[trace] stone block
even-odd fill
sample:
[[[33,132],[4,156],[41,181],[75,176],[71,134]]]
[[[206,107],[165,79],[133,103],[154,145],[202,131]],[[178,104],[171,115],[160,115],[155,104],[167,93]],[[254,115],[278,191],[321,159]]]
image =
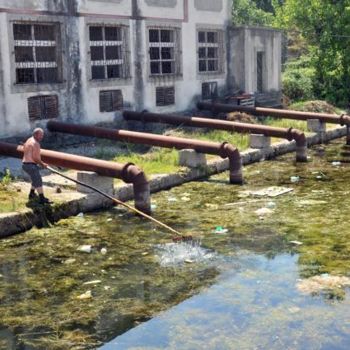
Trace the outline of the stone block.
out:
[[[307,127],[308,131],[318,133],[324,133],[326,130],[326,124],[322,122],[318,119],[308,119],[307,122]]]
[[[179,152],[179,165],[181,166],[185,166],[191,168],[195,168],[206,165],[206,158],[205,154],[199,153],[194,150],[190,149],[185,149],[180,151]]]
[[[260,149],[264,149],[270,147],[271,143],[271,138],[260,134],[250,134],[250,148]]]
[[[89,172],[83,171],[85,172],[78,172],[77,175],[77,180],[86,184],[94,187],[100,190],[109,194],[113,194],[114,192],[114,180],[113,178],[101,176],[94,172]],[[88,194],[93,193],[97,193],[94,191],[84,186],[77,184],[76,189],[79,192]]]

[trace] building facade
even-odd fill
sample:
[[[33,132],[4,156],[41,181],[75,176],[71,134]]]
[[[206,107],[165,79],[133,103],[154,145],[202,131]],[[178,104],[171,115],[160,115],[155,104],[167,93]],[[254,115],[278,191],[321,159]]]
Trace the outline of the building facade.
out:
[[[242,34],[230,28],[231,10],[231,0],[28,0],[0,0],[0,139],[25,133],[37,126],[45,126],[47,119],[55,118],[80,123],[93,123],[113,121],[123,108],[164,112],[182,111],[191,107],[201,98],[208,99],[235,89],[255,92],[260,88],[265,91],[280,91],[280,40],[278,32],[272,31],[273,35],[260,41],[260,51],[248,50],[247,38],[251,34],[253,42],[259,42],[254,33]],[[255,79],[257,68],[248,66],[258,64],[258,69],[267,70],[269,59],[279,57],[270,74],[264,72],[256,83],[246,84],[245,78]],[[260,57],[251,60],[251,55]],[[269,74],[273,75],[274,79],[268,79]]]

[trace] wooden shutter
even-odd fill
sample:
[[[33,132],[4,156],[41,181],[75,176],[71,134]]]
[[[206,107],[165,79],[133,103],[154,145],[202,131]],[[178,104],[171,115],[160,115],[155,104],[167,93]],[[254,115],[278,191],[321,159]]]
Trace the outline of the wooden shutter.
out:
[[[121,90],[108,90],[106,91],[100,91],[99,97],[100,105],[100,112],[109,112],[116,111],[122,108],[123,106],[123,98]]]
[[[156,106],[164,106],[171,105],[175,104],[175,90],[173,86],[171,87],[157,87],[156,90]]]
[[[28,109],[29,119],[32,120],[49,119],[58,117],[58,99],[57,95],[48,95],[44,96],[36,96],[28,98]]]

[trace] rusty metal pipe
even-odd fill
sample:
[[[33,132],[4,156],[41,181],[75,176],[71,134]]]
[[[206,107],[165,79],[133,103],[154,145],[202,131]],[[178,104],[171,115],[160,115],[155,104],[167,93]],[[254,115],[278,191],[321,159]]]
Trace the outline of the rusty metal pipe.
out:
[[[230,183],[235,183],[240,184],[243,182],[242,173],[242,163],[239,151],[233,146],[226,143],[217,143],[206,141],[166,136],[148,133],[135,132],[117,129],[110,129],[98,127],[66,123],[59,122],[50,120],[47,124],[48,130],[54,132],[61,132],[86,136],[105,138],[118,141],[123,141],[131,143],[144,144],[168,148],[183,149],[193,149],[200,153],[212,154],[221,156],[223,158],[228,158],[230,162]]]
[[[204,118],[173,115],[152,113],[144,112],[124,111],[123,114],[124,119],[129,120],[135,120],[143,122],[153,122],[187,126],[199,127],[246,133],[262,134],[266,136],[282,138],[289,140],[295,140],[297,148],[296,157],[297,161],[303,162],[307,161],[306,153],[307,143],[305,134],[299,130],[291,128],[283,128],[252,124]]]
[[[253,115],[262,116],[267,116],[279,118],[292,119],[297,120],[301,120],[305,121],[311,119],[317,119],[325,123],[330,123],[350,126],[350,116],[344,115],[339,116],[335,114],[320,113],[299,111],[279,109],[257,107],[239,106],[224,104],[204,102],[198,102],[197,105],[198,109],[203,110],[207,110],[211,111],[215,113],[222,112],[227,112],[227,113],[236,111],[248,113]]]
[[[133,184],[135,207],[140,210],[146,213],[150,213],[150,185],[143,171],[133,164],[131,163],[123,164],[74,155],[65,153],[42,149],[41,154],[42,160],[48,164],[72,169],[86,171],[93,171],[100,175],[110,177],[122,179],[124,182]],[[3,155],[18,158],[23,158],[23,146],[0,142],[0,154]]]

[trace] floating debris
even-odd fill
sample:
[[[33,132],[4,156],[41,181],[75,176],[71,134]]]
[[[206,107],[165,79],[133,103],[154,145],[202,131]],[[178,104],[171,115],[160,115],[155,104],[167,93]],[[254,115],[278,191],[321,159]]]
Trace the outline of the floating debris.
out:
[[[294,190],[293,188],[280,187],[276,186],[272,186],[260,190],[252,191],[244,191],[240,192],[239,196],[242,197],[254,196],[263,197],[276,197],[290,192]]]
[[[192,263],[209,260],[215,258],[215,253],[201,247],[199,242],[192,241],[191,244],[188,242],[173,243],[161,244],[155,246],[156,250],[156,255],[158,258],[161,266],[165,266],[178,265],[190,260]]]
[[[92,249],[92,246],[90,245],[82,245],[78,247],[77,250],[77,251],[87,253],[91,253]]]
[[[221,226],[217,226],[215,229],[214,233],[219,234],[224,234],[228,232],[228,229],[226,229]]]
[[[101,248],[100,253],[101,251],[102,256],[103,255],[107,254],[107,249],[105,248]]]
[[[110,222],[114,220],[112,218],[108,218],[107,221],[108,222]]]
[[[300,177],[298,176],[292,176],[291,175],[290,180],[292,183],[296,183],[300,181]]]
[[[314,276],[310,278],[301,280],[297,284],[297,289],[301,292],[306,294],[310,294],[319,293],[326,290],[332,290],[342,288],[350,285],[350,278],[343,276],[334,276],[327,274],[321,274],[323,275]]]
[[[295,240],[288,242],[295,245],[302,245],[303,243],[299,241]]]
[[[276,207],[276,203],[271,201],[272,202],[268,202],[266,205],[267,208],[270,209],[274,209]]]
[[[272,210],[268,208],[259,208],[261,209],[257,209],[255,212],[255,214],[257,214],[259,216],[268,215],[273,213],[273,210]]]
[[[175,197],[169,197],[166,199],[170,202],[176,202],[177,200],[177,198]]]
[[[77,214],[77,217],[81,217],[79,218],[84,217],[84,213],[80,212],[81,213]]]
[[[332,166],[340,166],[341,164],[341,162],[339,161],[334,161],[330,164],[332,164]]]
[[[188,197],[181,197],[181,200],[184,202],[188,202],[192,200]]]
[[[77,260],[73,258],[70,258],[66,260],[62,263],[69,265],[70,264],[72,264]]]
[[[83,300],[92,298],[92,295],[91,290],[88,290],[88,291],[78,296],[77,295],[77,299]]]
[[[85,285],[98,284],[102,282],[101,280],[94,280],[90,281],[83,283],[83,285]]]

